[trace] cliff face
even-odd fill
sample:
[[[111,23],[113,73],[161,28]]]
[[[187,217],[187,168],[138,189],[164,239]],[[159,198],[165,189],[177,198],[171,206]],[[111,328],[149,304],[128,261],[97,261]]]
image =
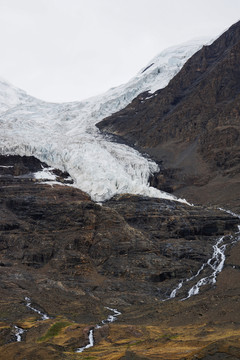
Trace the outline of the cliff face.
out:
[[[110,349],[111,342],[116,343],[121,338],[124,344],[140,340],[149,344],[148,359],[154,358],[156,352],[166,359],[172,345],[170,339],[165,350],[161,350],[166,332],[177,320],[179,336],[187,332],[188,323],[195,323],[196,312],[201,311],[202,305],[211,309],[203,314],[205,321],[217,315],[209,304],[209,297],[204,294],[212,288],[207,284],[202,288],[203,304],[197,297],[189,303],[196,309],[189,315],[188,304],[177,300],[187,296],[189,289],[195,282],[191,278],[212,255],[217,237],[236,232],[239,219],[214,208],[195,207],[168,200],[126,195],[116,197],[100,205],[93,202],[88,195],[77,189],[63,185],[69,175],[52,169],[58,175],[59,185],[49,186],[34,179],[33,173],[47,166],[34,158],[9,156],[0,158],[0,267],[1,271],[0,330],[0,359],[32,359],[79,358],[74,352],[78,347],[87,345],[89,330],[107,316],[105,306],[121,309],[120,325],[114,329],[107,324],[94,332],[94,342],[103,344],[100,357],[107,359],[114,358],[119,359],[126,355],[131,360],[142,354],[145,348],[139,347],[130,352],[119,344]],[[226,275],[221,275],[223,279],[219,286],[221,307],[235,307],[235,298],[239,288],[229,287],[233,293],[230,300],[225,298]],[[176,300],[165,301],[182,280],[189,279],[178,291]],[[229,267],[234,265],[236,277],[238,273],[238,258],[232,257]],[[213,269],[209,265],[200,276],[209,276]],[[232,318],[230,314],[224,313],[224,318],[228,326]],[[226,246],[231,250],[231,238],[226,236]],[[24,331],[17,342],[17,327]],[[203,326],[196,323],[196,337]],[[158,333],[161,340],[152,342]],[[195,349],[194,341],[187,348]],[[42,314],[48,314],[48,318],[43,318]],[[158,326],[164,322],[164,328]],[[199,349],[204,345],[200,342]]]
[[[232,189],[239,189],[240,171],[240,69],[239,61],[240,51],[240,21],[222,35],[211,46],[205,46],[189,59],[180,72],[172,79],[167,87],[158,91],[151,96],[144,94],[140,95],[128,106],[123,110],[107,118],[98,124],[99,128],[106,132],[121,136],[125,140],[133,144],[141,151],[147,153],[157,161],[162,162],[163,172],[155,184],[161,188],[167,188],[186,196],[194,201],[207,202],[206,195],[211,202],[219,203],[223,200],[234,206],[238,206]],[[229,183],[223,193],[221,187],[222,183]],[[212,193],[213,187],[215,192],[214,197]]]
[[[106,296],[127,304],[134,302],[136,294],[146,302],[152,301],[151,296],[156,295],[162,299],[166,298],[179,280],[196,272],[211,254],[216,237],[237,229],[238,219],[215,209],[205,209],[201,207],[194,207],[167,200],[128,195],[122,195],[100,205],[90,200],[89,196],[77,189],[70,187],[57,185],[53,187],[38,183],[32,176],[30,170],[39,169],[42,165],[36,158],[2,157],[5,165],[0,167],[1,201],[1,218],[0,223],[1,241],[0,245],[2,270],[7,269],[7,274],[16,262],[30,272],[32,268],[36,274],[45,273],[55,281],[71,281],[71,286],[84,292],[90,287],[92,292],[103,299],[110,285],[111,292]],[[158,288],[161,282],[161,296]],[[7,168],[11,162],[15,165]]]

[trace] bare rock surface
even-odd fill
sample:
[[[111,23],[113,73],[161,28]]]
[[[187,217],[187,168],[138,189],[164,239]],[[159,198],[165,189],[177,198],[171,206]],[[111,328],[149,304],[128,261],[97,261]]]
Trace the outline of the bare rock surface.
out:
[[[227,259],[226,270],[219,275],[218,295],[208,286],[203,288],[201,296],[187,302],[178,302],[179,298],[164,302],[181,279],[191,276],[207,261],[218,237],[236,232],[239,219],[212,207],[191,206],[167,200],[150,198],[125,194],[114,198],[102,204],[95,203],[82,191],[68,186],[43,184],[35,179],[33,173],[44,165],[32,158],[10,157],[2,157],[0,165],[0,214],[0,283],[1,289],[0,312],[0,359],[56,359],[60,358],[73,360],[76,348],[88,345],[88,331],[108,317],[109,312],[105,306],[121,309],[122,315],[118,317],[116,325],[105,325],[95,333],[96,349],[99,344],[106,344],[108,351],[111,343],[121,344],[114,337],[114,329],[123,336],[127,342],[140,336],[151,338],[154,325],[158,332],[160,322],[166,327],[187,325],[202,313],[201,318],[214,318],[215,313],[209,304],[209,291],[219,302],[226,298],[225,286],[231,294],[231,301],[237,297],[238,289],[234,281],[230,283],[227,279],[230,271],[238,279],[238,267],[237,246],[229,246],[230,255]],[[117,358],[144,358],[141,352],[127,350],[124,356],[120,346]],[[16,342],[15,325],[25,330],[20,342]],[[134,324],[135,328],[126,332],[120,329],[125,324]],[[221,317],[230,322],[224,303]],[[151,326],[147,332],[141,333],[142,326]],[[102,358],[108,359],[109,355],[103,349]],[[22,175],[16,175],[15,169],[21,169]],[[150,352],[145,358],[154,359]],[[44,319],[41,314],[48,314],[48,319]],[[208,308],[208,315],[201,309]],[[27,307],[27,301],[31,301],[31,307]]]
[[[141,152],[149,154],[153,159],[159,162],[162,169],[161,173],[152,180],[153,185],[176,194],[196,203],[212,204],[223,204],[239,210],[240,168],[240,128],[239,89],[240,69],[238,60],[240,55],[240,21],[222,35],[211,46],[205,46],[189,59],[178,74],[171,80],[167,87],[158,91],[152,96],[146,93],[140,95],[129,105],[124,109],[100,122],[97,126],[105,132],[119,136],[127,142],[138,148]]]

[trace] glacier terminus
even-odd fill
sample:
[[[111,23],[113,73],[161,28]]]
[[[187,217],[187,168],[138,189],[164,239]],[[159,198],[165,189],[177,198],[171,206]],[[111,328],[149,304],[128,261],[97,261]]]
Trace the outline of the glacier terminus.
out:
[[[148,181],[150,174],[159,171],[158,165],[152,161],[144,157],[137,151],[129,146],[112,141],[108,136],[101,134],[95,124],[115,112],[123,108],[142,92],[149,91],[149,96],[158,89],[165,87],[181,68],[190,56],[202,47],[206,39],[200,39],[167,49],[154,58],[150,63],[126,84],[110,90],[104,94],[78,102],[62,103],[48,103],[32,97],[28,95],[23,91],[11,85],[4,80],[0,81],[0,122],[1,126],[0,143],[0,153],[4,155],[32,155],[52,166],[68,172],[74,181],[74,185],[89,194],[94,201],[100,202],[108,199],[116,194],[125,193],[137,194],[160,198],[175,199],[175,197],[149,186]]]

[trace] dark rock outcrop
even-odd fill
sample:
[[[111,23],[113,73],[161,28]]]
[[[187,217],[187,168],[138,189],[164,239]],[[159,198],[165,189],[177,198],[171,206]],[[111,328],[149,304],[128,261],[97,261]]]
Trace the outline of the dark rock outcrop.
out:
[[[142,333],[143,325],[132,333],[121,330],[121,323],[145,324],[169,322],[174,326],[174,322],[192,323],[198,313],[207,321],[201,309],[210,308],[211,301],[208,294],[212,287],[207,286],[201,293],[205,302],[199,303],[199,298],[190,302],[190,308],[182,302],[163,302],[180,280],[192,276],[213,252],[212,246],[220,235],[236,232],[239,219],[214,208],[195,207],[167,200],[128,195],[117,196],[101,205],[94,203],[86,193],[72,187],[55,185],[50,187],[35,180],[32,173],[43,166],[34,159],[24,160],[24,175],[15,175],[14,169],[22,167],[22,157],[15,158],[13,164],[9,166],[10,156],[7,160],[2,156],[0,164],[0,245],[0,288],[1,292],[0,307],[0,359],[16,359],[21,352],[21,358],[57,359],[64,357],[67,350],[71,357],[76,349],[88,343],[88,330],[108,317],[110,311],[103,307],[107,305],[120,309],[123,314],[117,319],[120,327],[116,332],[128,337],[131,345],[134,336],[138,340]],[[237,306],[235,299],[238,294],[238,251],[229,246],[233,253],[227,261],[225,276],[221,274],[220,279],[219,303],[223,309]],[[109,324],[95,332],[95,343],[105,343],[107,348],[113,341],[114,353],[119,341],[110,339],[114,332]],[[25,297],[30,297],[32,306],[40,311],[49,315],[50,319],[44,322],[41,316],[26,306]],[[21,342],[16,342],[14,323],[25,330]],[[141,358],[141,353],[129,352],[120,350],[119,358],[125,353],[125,357]],[[65,326],[61,332],[54,335],[50,330]],[[233,281],[229,282],[229,271],[235,274]],[[226,300],[226,286],[232,300]],[[233,320],[224,310],[221,316]],[[211,319],[216,313],[215,308],[209,312]],[[148,331],[144,330],[146,342],[149,336]],[[160,336],[160,347],[166,338]],[[42,340],[51,333],[52,337]],[[108,355],[104,354],[100,356],[107,359]]]
[[[134,145],[141,151],[148,154],[155,160],[160,162],[165,170],[152,182],[160,188],[171,190],[185,196],[193,201],[223,203],[238,207],[239,197],[236,202],[236,195],[232,192],[240,189],[240,68],[239,64],[240,50],[240,21],[222,35],[211,46],[205,46],[190,58],[179,73],[172,79],[167,87],[156,92],[155,96],[146,99],[147,94],[139,95],[132,103],[122,110],[99,123],[98,127],[102,130],[122,137],[127,142]]]
[[[34,182],[31,177],[20,177],[9,174],[5,174],[0,177],[1,190],[0,195],[0,258],[3,277],[1,282],[8,287],[9,273],[14,278],[20,267],[22,273],[13,282],[19,286],[24,283],[24,288],[35,289],[32,283],[33,279],[47,289],[52,288],[84,295],[90,291],[92,295],[103,300],[110,297],[119,303],[151,302],[153,295],[163,299],[181,278],[187,277],[198,270],[202,263],[206,261],[211,253],[213,244],[219,236],[237,229],[238,219],[215,209],[195,207],[167,200],[125,195],[116,197],[101,206],[91,201],[88,195],[75,188],[59,186],[52,187]]]

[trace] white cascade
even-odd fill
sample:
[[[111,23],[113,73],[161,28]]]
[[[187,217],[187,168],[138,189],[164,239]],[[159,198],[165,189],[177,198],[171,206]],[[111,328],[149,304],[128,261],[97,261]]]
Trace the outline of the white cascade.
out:
[[[31,299],[29,297],[25,297],[26,304],[26,308],[27,307],[38,314],[39,315],[41,316],[41,320],[47,320],[51,318],[45,313],[44,313],[37,309],[33,307],[31,303]]]
[[[16,340],[17,342],[21,342],[22,340],[22,336],[25,331],[25,330],[15,325],[14,327]]]
[[[117,316],[119,316],[122,314],[116,309],[110,308],[108,307],[104,307],[107,309],[113,312],[115,314],[113,315],[108,315],[107,319],[103,320],[102,319],[101,325],[97,324],[93,329],[90,329],[88,336],[89,343],[85,346],[77,349],[76,352],[79,353],[80,353],[89,348],[94,346],[94,329],[98,329],[102,327],[103,325],[107,324],[112,323],[117,320]]]
[[[238,226],[238,231],[233,235],[228,235],[220,237],[217,241],[213,246],[213,251],[212,255],[207,262],[203,264],[199,269],[196,274],[189,278],[180,281],[176,288],[172,290],[170,295],[167,300],[172,299],[176,297],[179,290],[187,283],[194,281],[196,278],[196,282],[188,291],[188,296],[180,300],[185,300],[199,293],[201,287],[208,284],[215,284],[216,282],[217,276],[223,269],[226,257],[225,255],[225,251],[228,245],[232,245],[240,240],[240,226]],[[218,209],[232,215],[240,219],[240,215],[237,214],[231,211],[220,208]],[[210,270],[210,275],[204,276],[199,279],[200,274],[207,269]]]

